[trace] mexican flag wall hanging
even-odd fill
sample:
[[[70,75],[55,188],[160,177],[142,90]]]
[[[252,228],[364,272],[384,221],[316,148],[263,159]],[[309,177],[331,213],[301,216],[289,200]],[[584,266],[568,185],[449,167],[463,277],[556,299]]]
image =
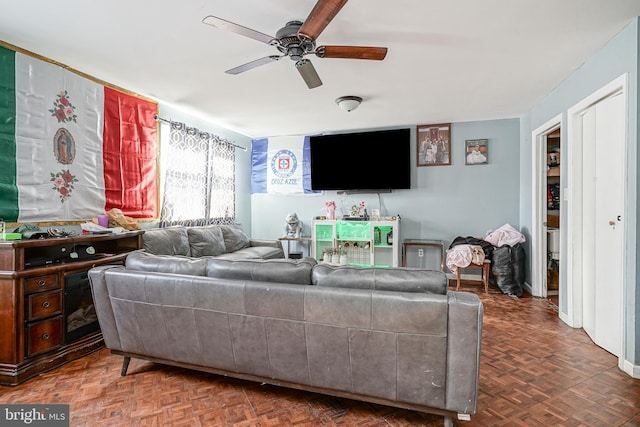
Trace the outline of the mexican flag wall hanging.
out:
[[[112,208],[121,209],[125,215],[138,218],[152,218],[157,216],[157,181],[156,162],[157,148],[156,103],[104,86],[57,65],[0,46],[0,218],[10,222],[62,221],[87,219]]]

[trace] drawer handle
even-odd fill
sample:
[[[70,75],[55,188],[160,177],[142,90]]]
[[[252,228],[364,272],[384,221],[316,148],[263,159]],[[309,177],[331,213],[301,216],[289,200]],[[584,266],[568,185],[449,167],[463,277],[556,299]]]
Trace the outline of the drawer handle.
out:
[[[42,279],[38,281],[38,285],[39,287],[43,287],[46,283],[44,279],[43,281]]]
[[[42,303],[42,307],[47,308],[48,308],[50,307],[50,303],[47,301],[46,301]]]
[[[48,340],[50,337],[51,336],[47,333],[45,333],[42,335],[42,339],[44,340]]]

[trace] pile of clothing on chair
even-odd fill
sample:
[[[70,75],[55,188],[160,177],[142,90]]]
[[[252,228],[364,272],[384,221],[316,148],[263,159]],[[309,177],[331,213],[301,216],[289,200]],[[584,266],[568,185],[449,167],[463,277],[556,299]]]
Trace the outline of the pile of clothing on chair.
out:
[[[490,285],[505,294],[516,297],[521,297],[525,278],[525,257],[524,248],[525,236],[509,224],[506,224],[494,231],[489,231],[484,238],[468,237],[456,237],[447,251],[446,262],[447,266],[451,272],[456,273],[457,268],[465,268],[472,264],[482,265],[485,259],[489,259],[491,263],[489,281]]]

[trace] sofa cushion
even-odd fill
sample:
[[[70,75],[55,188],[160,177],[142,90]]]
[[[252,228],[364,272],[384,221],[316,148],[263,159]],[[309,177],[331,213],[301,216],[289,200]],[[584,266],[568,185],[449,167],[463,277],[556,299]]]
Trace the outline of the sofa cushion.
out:
[[[158,228],[146,230],[142,237],[144,249],[153,254],[162,255],[176,255],[189,256],[191,255],[187,229],[184,227],[170,227],[166,228]]]
[[[248,237],[243,230],[240,225],[234,225],[224,225],[220,226],[223,235],[226,252],[234,252],[239,250],[250,246],[250,241]]]
[[[446,295],[447,291],[447,281],[446,274],[438,270],[415,269],[409,268],[366,268],[351,266],[338,266],[323,264],[313,266],[311,281],[313,285],[321,286],[379,290],[388,291],[417,292]]]
[[[217,256],[216,258],[221,259],[235,260],[242,259],[284,259],[284,253],[281,248],[269,246],[253,246]]]
[[[125,267],[129,270],[147,271],[151,272],[170,273],[190,275],[204,276],[206,272],[207,258],[195,258],[176,255],[158,255],[149,253],[139,249],[128,254],[125,263]]]
[[[223,234],[220,226],[214,225],[215,226],[197,227],[193,227],[187,228],[188,238],[192,257],[215,256],[226,253],[226,248]]]
[[[311,271],[316,262],[314,258],[292,259],[271,259],[267,260],[257,259],[252,259],[234,260],[224,259],[219,258],[209,258],[207,262],[206,275],[210,277],[224,279],[247,280],[305,285],[311,284]]]

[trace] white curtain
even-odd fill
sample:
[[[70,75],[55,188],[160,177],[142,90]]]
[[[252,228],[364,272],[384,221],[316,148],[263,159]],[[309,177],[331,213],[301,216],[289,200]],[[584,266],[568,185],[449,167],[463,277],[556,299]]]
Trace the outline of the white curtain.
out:
[[[235,222],[235,153],[233,144],[219,137],[178,122],[171,122],[169,128],[169,138],[164,138],[161,145],[163,178],[161,188],[162,194],[160,220],[160,228],[175,225],[189,225],[227,224]]]

